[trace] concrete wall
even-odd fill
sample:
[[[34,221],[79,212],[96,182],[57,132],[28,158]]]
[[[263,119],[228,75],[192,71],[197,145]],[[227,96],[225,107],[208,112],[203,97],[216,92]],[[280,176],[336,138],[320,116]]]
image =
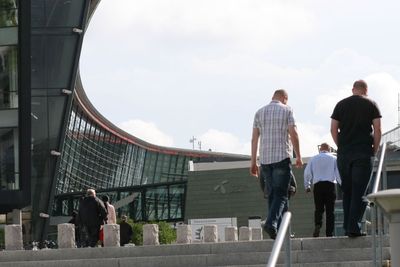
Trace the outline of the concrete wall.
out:
[[[248,225],[248,217],[253,216],[259,216],[265,220],[267,206],[267,202],[263,197],[259,184],[258,179],[249,175],[249,168],[242,168],[232,169],[209,170],[189,172],[185,212],[185,223],[189,219],[232,217],[237,217],[238,227]],[[314,206],[312,194],[306,194],[304,189],[303,180],[303,169],[292,168],[296,177],[298,189],[297,194],[291,199],[289,209],[293,212],[292,221],[292,232],[294,232],[296,237],[308,237],[312,236],[313,228]],[[324,235],[324,229],[322,229],[320,234]]]

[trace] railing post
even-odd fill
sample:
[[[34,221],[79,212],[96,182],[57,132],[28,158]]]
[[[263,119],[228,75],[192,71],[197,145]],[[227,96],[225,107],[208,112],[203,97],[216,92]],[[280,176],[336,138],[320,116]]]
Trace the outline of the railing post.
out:
[[[288,228],[286,232],[285,249],[285,265],[286,267],[290,267],[291,265],[291,225],[289,222]]]
[[[267,267],[275,267],[276,264],[279,256],[280,251],[282,247],[283,243],[287,237],[288,235],[289,239],[287,247],[290,247],[290,227],[291,213],[289,212],[285,212],[282,221],[276,238],[269,258],[268,260]],[[286,262],[285,266],[291,266],[290,257],[290,256],[285,255],[290,258],[286,258],[290,261]],[[287,249],[286,253],[290,253],[291,251]]]
[[[382,235],[382,222],[381,213],[378,209],[377,205],[374,203],[371,211],[372,221],[371,219],[372,237],[373,263],[373,266],[379,267],[381,263],[383,258],[382,243],[383,238]],[[380,155],[379,160],[378,167],[376,171],[376,176],[373,185],[371,194],[378,192],[379,186],[381,184],[382,168],[383,170],[384,181],[383,179],[382,184],[386,189],[387,185],[386,163],[384,164],[385,155],[386,151],[386,145],[385,141],[380,148]],[[379,248],[377,247],[377,237],[378,235]],[[379,260],[378,257],[378,249],[379,249]],[[373,173],[371,172],[371,178]],[[369,188],[370,184],[369,182],[368,186]],[[370,183],[372,180],[370,178]]]
[[[376,233],[377,229],[376,225],[377,221],[376,215],[377,217],[376,206],[374,203],[371,209],[371,228],[372,242],[373,260],[373,265],[374,267],[378,267],[377,263],[376,238]]]

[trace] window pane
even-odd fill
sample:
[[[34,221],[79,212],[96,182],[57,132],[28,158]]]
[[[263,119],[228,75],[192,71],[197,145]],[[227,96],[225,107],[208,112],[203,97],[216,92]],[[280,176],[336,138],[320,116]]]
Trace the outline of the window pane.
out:
[[[19,190],[19,175],[18,152],[19,148],[18,143],[18,136],[16,128],[12,129],[0,129],[0,186],[1,190]]]
[[[14,108],[18,107],[18,73],[17,46],[2,46],[0,49],[0,109],[9,108]]]
[[[82,18],[85,2],[84,0],[75,0],[71,1],[59,0],[37,0],[32,2],[32,27],[61,27],[65,26],[72,27],[76,27],[79,25]]]
[[[0,0],[0,27],[3,27],[16,26],[18,23],[17,0]]]

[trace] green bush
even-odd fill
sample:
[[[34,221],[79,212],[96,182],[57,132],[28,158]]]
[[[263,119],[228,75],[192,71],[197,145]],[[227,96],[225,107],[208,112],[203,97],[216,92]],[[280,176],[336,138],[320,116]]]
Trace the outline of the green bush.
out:
[[[131,240],[136,246],[143,245],[143,227],[144,223],[140,222],[136,223],[134,223],[130,221],[127,222],[130,224],[131,224],[133,231],[133,235]]]
[[[171,227],[167,222],[161,221],[157,223],[159,227],[159,238],[160,244],[170,244],[176,241],[176,230]]]
[[[158,224],[159,228],[159,238],[160,244],[170,244],[176,241],[176,230],[171,227],[167,222],[162,221],[158,222],[147,222],[150,223]],[[128,219],[128,223],[132,226],[133,231],[133,235],[131,241],[132,242],[137,246],[143,245],[143,228],[144,224],[148,224],[144,222],[139,222],[135,223],[130,219]],[[120,220],[118,220],[119,224]]]

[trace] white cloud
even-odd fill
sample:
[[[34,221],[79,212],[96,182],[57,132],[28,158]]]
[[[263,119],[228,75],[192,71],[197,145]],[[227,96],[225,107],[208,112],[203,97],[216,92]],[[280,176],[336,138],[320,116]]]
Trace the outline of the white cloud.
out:
[[[382,120],[382,128],[384,132],[394,128],[398,122],[398,95],[400,92],[400,82],[388,73],[381,72],[379,73],[372,73],[363,79],[368,83],[368,87],[369,97],[377,102],[383,117]],[[336,90],[331,90],[331,93],[319,95],[316,97],[315,114],[323,114],[328,118],[329,118],[337,102],[346,97],[351,95],[352,84],[340,86],[341,89]]]
[[[325,117],[329,118],[337,102],[346,97],[350,96],[351,94],[351,87],[347,87],[347,88],[340,89],[336,91],[332,90],[332,92],[328,94],[324,94],[316,96],[315,110],[315,114],[323,114],[326,116]]]
[[[387,73],[382,72],[380,73],[374,73],[366,77],[365,79],[368,84],[368,90],[370,97],[376,101],[380,109],[382,116],[382,126],[383,132],[393,129],[397,125],[399,117],[398,104],[398,99],[400,91],[400,81],[395,79],[394,77]]]
[[[173,138],[162,132],[154,123],[150,122],[146,122],[141,120],[135,119],[136,120],[131,120],[119,123],[118,126],[119,127],[132,135],[152,144],[171,147],[174,146]]]
[[[250,150],[250,142],[244,143],[240,141],[238,137],[230,133],[221,131],[214,129],[210,129],[203,134],[199,136],[199,140],[201,141],[202,149],[205,150],[211,149],[212,151],[230,153],[235,153],[239,154],[250,155],[251,151]]]
[[[305,157],[309,157],[313,156],[318,153],[318,145],[324,142],[326,142],[332,146],[332,147],[337,148],[330,134],[329,125],[324,125],[324,126],[308,123],[296,122],[297,125],[300,143],[300,150],[303,158]]]
[[[233,44],[245,44],[255,47],[265,48],[273,43],[281,41],[292,40],[297,37],[312,32],[315,27],[315,19],[312,13],[305,8],[299,3],[285,1],[243,0],[205,0],[201,1],[181,0],[162,1],[156,0],[103,0],[100,5],[93,19],[100,23],[103,29],[124,33],[124,38],[134,38],[137,42],[141,37],[150,38],[155,36],[163,38],[177,37],[184,38],[205,38],[217,40],[225,40]],[[102,21],[96,20],[96,16],[101,17]]]

